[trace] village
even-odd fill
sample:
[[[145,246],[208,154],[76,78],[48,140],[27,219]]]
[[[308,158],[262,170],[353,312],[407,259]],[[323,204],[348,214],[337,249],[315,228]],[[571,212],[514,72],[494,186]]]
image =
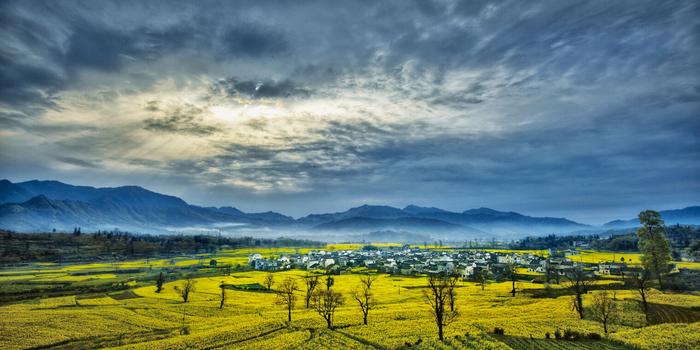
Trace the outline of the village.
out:
[[[550,250],[546,257],[530,253],[500,252],[473,250],[450,250],[422,249],[406,245],[399,247],[382,247],[366,246],[357,250],[345,250],[333,251],[317,250],[302,254],[293,254],[270,258],[263,258],[262,254],[256,253],[250,255],[248,262],[253,269],[264,271],[279,271],[292,269],[311,270],[322,270],[332,274],[346,274],[362,269],[373,270],[383,273],[408,276],[427,274],[456,274],[465,279],[473,279],[480,274],[496,279],[506,279],[514,269],[521,275],[548,276],[547,280],[561,281],[561,277],[576,268],[584,269],[591,275],[621,275],[632,267],[621,261],[612,261],[595,264],[578,262],[566,257],[577,253],[572,250],[559,251]]]

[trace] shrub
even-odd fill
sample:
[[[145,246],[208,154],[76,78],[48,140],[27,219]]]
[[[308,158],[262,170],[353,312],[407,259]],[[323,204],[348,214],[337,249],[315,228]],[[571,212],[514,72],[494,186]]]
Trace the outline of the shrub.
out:
[[[566,329],[564,332],[563,337],[563,339],[568,340],[578,340],[584,338],[584,334],[581,333],[570,329]]]
[[[601,340],[602,338],[600,334],[592,332],[587,335],[587,339],[594,340]]]

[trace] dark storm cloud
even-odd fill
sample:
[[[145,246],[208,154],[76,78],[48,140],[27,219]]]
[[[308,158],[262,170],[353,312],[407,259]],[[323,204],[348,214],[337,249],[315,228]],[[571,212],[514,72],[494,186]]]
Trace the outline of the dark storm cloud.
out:
[[[0,53],[0,103],[17,106],[19,110],[30,111],[32,106],[42,108],[55,107],[55,93],[62,87],[64,83],[61,77],[55,73],[42,67],[38,67],[21,63],[14,60]]]
[[[307,97],[311,95],[311,90],[300,86],[289,80],[279,81],[262,81],[240,80],[233,78],[228,78],[219,80],[211,86],[211,92],[217,95],[224,95],[230,97],[234,97],[238,96],[257,99],[260,98],[278,98],[301,97]]]
[[[253,58],[259,58],[265,56],[273,56],[283,53],[289,49],[288,44],[281,32],[252,23],[241,23],[227,30],[222,39],[223,43],[228,53],[234,56],[241,56]]]
[[[86,168],[93,168],[97,169],[101,167],[98,163],[93,162],[81,159],[70,157],[61,156],[57,156],[56,159],[62,162],[73,165]]]
[[[197,135],[208,135],[216,133],[220,131],[218,127],[206,124],[202,120],[203,109],[190,105],[184,105],[168,109],[162,113],[163,117],[155,117],[144,120],[144,129],[155,132],[188,134]],[[153,103],[149,103],[146,108],[148,111],[158,111]]]
[[[204,203],[229,201],[232,194],[271,210],[285,194],[274,195],[277,188],[290,187],[310,208],[288,205],[299,214],[324,207],[330,198],[342,204],[358,200],[412,200],[459,209],[469,206],[493,205],[506,209],[575,210],[615,204],[620,207],[686,203],[700,200],[700,141],[700,79],[695,71],[700,64],[700,4],[695,1],[407,1],[283,2],[273,1],[215,2],[6,1],[0,4],[0,121],[4,130],[61,139],[44,143],[70,153],[63,158],[47,157],[81,167],[86,171],[104,166],[98,161],[77,164],[83,151],[87,160],[114,157],[113,145],[124,144],[136,149],[141,141],[129,138],[130,128],[100,132],[95,125],[39,125],[25,119],[39,118],[45,110],[61,111],[63,91],[91,91],[106,84],[111,93],[90,95],[91,102],[114,103],[118,96],[114,91],[147,91],[156,81],[170,79],[177,87],[204,80],[203,104],[236,98],[284,104],[323,102],[307,126],[294,129],[285,120],[258,116],[240,123],[256,137],[226,135],[226,129],[203,118],[205,105],[166,106],[159,101],[144,102],[148,118],[132,124],[158,135],[228,136],[200,159],[146,160],[137,151],[127,164],[159,172],[163,188],[193,184],[189,197]],[[270,191],[262,193],[237,185],[222,191],[229,179],[259,184]],[[325,105],[342,104],[348,115],[326,116]],[[0,139],[3,161],[9,160],[15,145]],[[348,96],[367,103],[345,106]]]
[[[81,69],[94,69],[108,71],[116,71],[121,68],[126,56],[139,54],[130,35],[119,31],[103,27],[98,24],[87,22],[82,22],[71,25],[70,30],[72,32],[68,39],[68,46],[63,58],[63,64],[70,71]]]

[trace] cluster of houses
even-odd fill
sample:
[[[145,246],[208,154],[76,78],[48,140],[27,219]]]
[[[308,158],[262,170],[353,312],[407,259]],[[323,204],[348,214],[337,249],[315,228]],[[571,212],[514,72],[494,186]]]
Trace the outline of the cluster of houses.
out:
[[[479,272],[485,272],[494,277],[507,275],[513,265],[532,273],[539,273],[557,279],[578,266],[586,265],[587,270],[610,275],[621,274],[628,267],[623,263],[612,262],[597,264],[585,264],[573,261],[558,252],[547,257],[528,253],[494,252],[467,250],[433,250],[404,247],[397,247],[331,251],[318,250],[303,254],[284,255],[274,258],[265,258],[260,254],[250,254],[248,262],[254,270],[275,271],[292,269],[313,270],[324,270],[330,273],[351,273],[354,269],[363,268],[396,275],[410,275],[444,273],[457,273],[467,280]]]

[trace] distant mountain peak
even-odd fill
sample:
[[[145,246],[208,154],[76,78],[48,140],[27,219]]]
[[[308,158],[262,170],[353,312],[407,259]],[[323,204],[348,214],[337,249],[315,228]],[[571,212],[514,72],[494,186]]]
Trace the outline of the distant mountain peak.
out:
[[[402,210],[408,213],[413,214],[437,213],[440,213],[449,212],[445,210],[435,207],[425,207],[412,204],[410,204],[403,208]]]
[[[41,208],[46,207],[50,207],[52,203],[52,201],[44,195],[42,194],[41,194],[31,198],[24,203],[25,204],[32,207],[37,207]]]
[[[693,224],[697,225],[700,224],[700,206],[689,206],[682,209],[662,210],[659,212],[666,225],[683,224]],[[614,220],[604,224],[603,227],[612,228],[625,228],[638,227],[641,225],[638,218],[623,220]]]
[[[470,209],[463,211],[463,214],[472,215],[480,215],[478,214],[485,215],[495,215],[512,214],[516,214],[518,213],[510,212],[505,212],[499,211],[489,208],[483,207],[482,207],[474,209]]]

